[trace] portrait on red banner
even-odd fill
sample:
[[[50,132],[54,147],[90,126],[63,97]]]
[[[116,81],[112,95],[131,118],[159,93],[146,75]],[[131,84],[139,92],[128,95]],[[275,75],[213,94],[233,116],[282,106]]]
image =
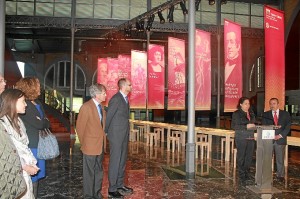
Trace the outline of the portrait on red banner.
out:
[[[130,107],[133,108],[146,108],[146,91],[147,71],[147,53],[143,51],[140,51],[132,50],[131,59],[131,75],[132,91],[130,97]]]
[[[127,78],[131,80],[131,56],[129,55],[118,55],[118,74],[119,78]]]
[[[107,84],[107,59],[105,58],[99,58],[98,60],[97,75],[97,83],[98,83],[102,84],[106,86]]]
[[[225,20],[224,27],[224,48],[225,58],[224,63],[225,61],[224,80],[225,87],[224,108],[224,112],[231,112],[236,111],[239,98],[242,96],[242,55],[241,32],[241,26],[233,22]]]
[[[225,82],[228,83],[232,82],[232,79],[238,79],[240,82],[241,78],[241,77],[236,75],[240,75],[241,68],[238,67],[241,60],[240,52],[241,48],[241,43],[240,38],[237,37],[237,33],[233,31],[229,31],[231,32],[226,33],[225,44],[226,44],[225,49],[226,49],[225,54],[226,54],[225,71]]]
[[[196,30],[196,37],[195,54],[196,58],[195,63],[195,77],[196,81],[195,86],[195,110],[210,110],[211,102],[211,58],[210,37],[210,33],[198,30]]]
[[[168,44],[168,109],[171,110],[181,110],[185,108],[185,86],[186,82],[185,75],[185,41],[183,40],[178,39],[169,37]]]
[[[150,44],[148,49],[148,108],[151,109],[164,109],[164,79],[165,74],[164,53],[164,47],[159,45]]]

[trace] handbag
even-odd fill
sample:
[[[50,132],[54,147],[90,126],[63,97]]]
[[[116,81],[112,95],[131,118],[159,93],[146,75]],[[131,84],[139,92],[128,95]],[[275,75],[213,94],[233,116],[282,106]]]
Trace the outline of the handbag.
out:
[[[39,130],[39,139],[37,151],[37,156],[40,160],[41,159],[47,160],[56,158],[60,154],[59,149],[58,143],[56,138],[51,132],[49,129]]]

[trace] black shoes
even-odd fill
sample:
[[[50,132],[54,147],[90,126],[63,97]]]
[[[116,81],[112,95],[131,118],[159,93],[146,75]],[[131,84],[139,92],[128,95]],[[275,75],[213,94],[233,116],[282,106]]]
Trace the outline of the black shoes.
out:
[[[129,195],[133,193],[133,189],[129,187],[125,186],[122,187],[117,189],[120,194],[125,195]]]
[[[108,198],[116,199],[120,199],[123,198],[123,195],[117,191],[113,192],[108,192]]]

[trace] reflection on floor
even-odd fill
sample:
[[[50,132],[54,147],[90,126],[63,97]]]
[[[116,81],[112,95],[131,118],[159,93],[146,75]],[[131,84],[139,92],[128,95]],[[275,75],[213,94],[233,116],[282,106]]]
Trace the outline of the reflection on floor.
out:
[[[225,163],[220,152],[220,139],[216,136],[213,140],[214,146],[211,156],[212,160],[197,162],[197,174],[195,180],[185,180],[185,152],[167,152],[165,146],[155,147],[146,146],[144,142],[130,142],[129,149],[128,160],[126,170],[126,184],[134,189],[134,194],[124,197],[127,199],[141,199],[146,198],[157,199],[164,198],[181,199],[185,198],[189,199],[224,198],[228,199],[233,198],[242,198],[246,199],[263,198],[299,198],[300,188],[299,189],[300,181],[300,150],[296,148],[291,148],[289,156],[289,165],[285,182],[279,182],[274,179],[273,186],[283,191],[282,193],[271,196],[267,195],[262,196],[255,194],[239,184],[236,172],[233,168],[233,162]],[[40,181],[39,192],[39,198],[82,198],[82,156],[79,143],[72,140],[59,140],[61,155],[54,160],[47,161],[47,177]],[[107,197],[108,183],[107,174],[109,158],[109,153],[105,153],[104,168],[105,174],[103,182],[102,193],[104,197]],[[255,165],[254,161],[251,170],[251,178],[246,184],[254,186]]]

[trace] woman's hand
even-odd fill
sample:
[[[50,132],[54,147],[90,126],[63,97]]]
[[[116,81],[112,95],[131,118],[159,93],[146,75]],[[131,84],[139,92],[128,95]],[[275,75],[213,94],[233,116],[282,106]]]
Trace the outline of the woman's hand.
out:
[[[23,164],[22,169],[28,173],[29,175],[33,175],[38,174],[36,173],[40,170],[39,169],[36,165],[24,165]]]

